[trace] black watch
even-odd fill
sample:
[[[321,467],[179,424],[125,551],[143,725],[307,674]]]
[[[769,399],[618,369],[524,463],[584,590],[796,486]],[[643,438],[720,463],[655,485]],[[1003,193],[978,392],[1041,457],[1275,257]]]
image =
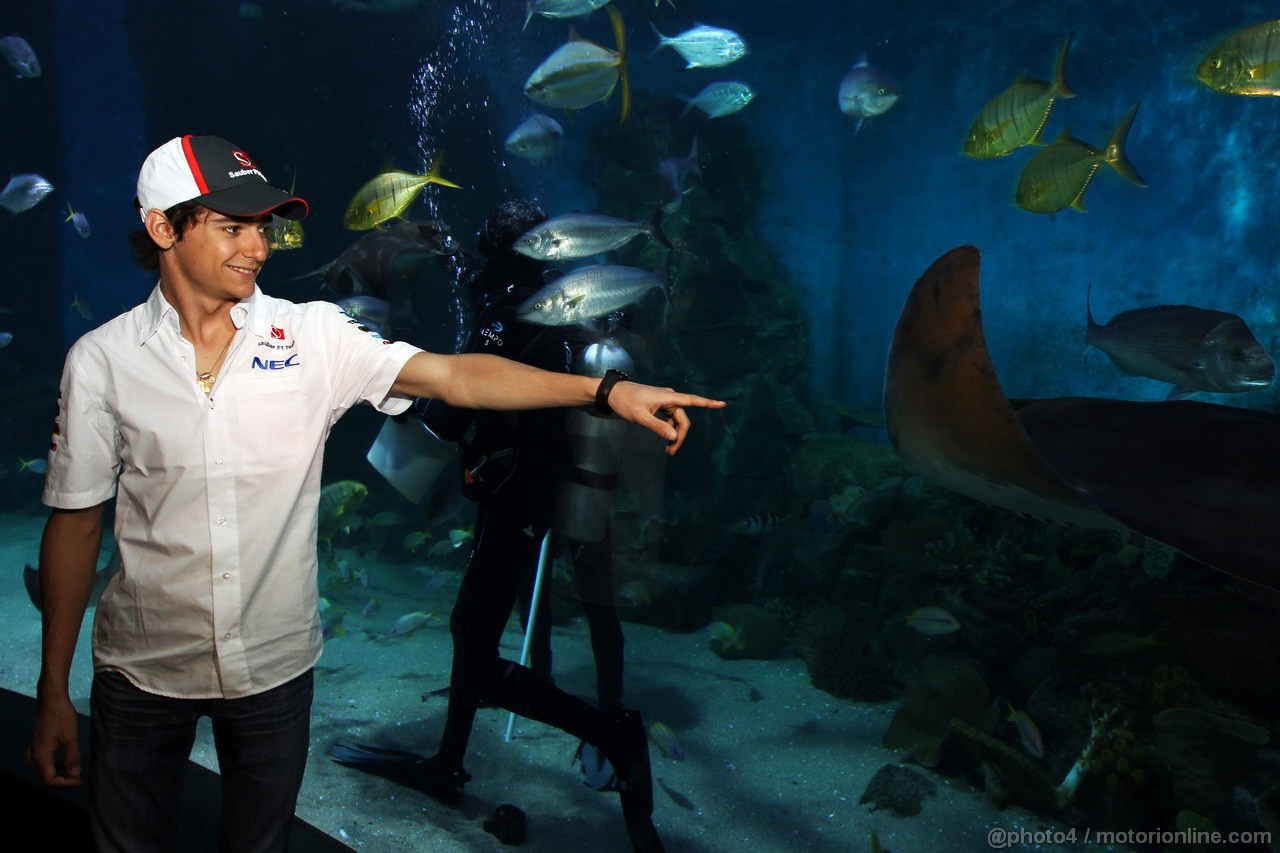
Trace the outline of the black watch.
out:
[[[610,368],[606,371],[599,384],[595,396],[595,408],[598,413],[605,415],[614,414],[609,402],[609,396],[614,387],[619,381],[630,381],[629,375],[619,370]]]

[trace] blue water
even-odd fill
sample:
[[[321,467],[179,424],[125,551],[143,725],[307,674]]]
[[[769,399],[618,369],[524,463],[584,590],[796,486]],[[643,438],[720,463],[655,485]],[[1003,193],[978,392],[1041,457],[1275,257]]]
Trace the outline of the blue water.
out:
[[[131,206],[136,169],[149,150],[180,133],[212,133],[237,141],[277,185],[295,185],[312,206],[303,249],[275,256],[260,283],[266,291],[299,300],[327,297],[306,274],[339,254],[356,236],[341,227],[348,198],[383,168],[420,170],[443,151],[443,173],[465,189],[429,187],[407,216],[443,218],[467,246],[489,208],[506,197],[533,196],[551,213],[583,209],[639,218],[653,205],[643,192],[659,156],[683,156],[698,137],[703,175],[670,225],[697,246],[704,229],[723,229],[739,251],[699,259],[697,298],[674,287],[674,305],[695,308],[664,333],[652,302],[638,316],[652,348],[647,379],[731,400],[725,416],[695,416],[694,439],[657,488],[668,520],[693,519],[678,535],[712,544],[682,550],[743,576],[787,561],[723,539],[732,520],[763,510],[805,519],[813,489],[793,482],[792,454],[805,434],[842,429],[828,402],[878,410],[893,326],[909,288],[934,259],[957,244],[981,248],[985,331],[1000,381],[1010,397],[1092,396],[1159,401],[1169,386],[1119,372],[1098,350],[1084,351],[1086,287],[1100,321],[1130,307],[1183,303],[1240,314],[1271,354],[1280,352],[1276,170],[1280,101],[1217,94],[1194,79],[1198,60],[1225,34],[1275,14],[1274,3],[1188,0],[1012,2],[812,2],[797,6],[759,0],[615,0],[626,22],[635,115],[618,127],[618,96],[570,116],[533,105],[522,93],[525,77],[567,37],[568,22],[525,17],[515,1],[426,2],[383,13],[315,0],[202,4],[56,1],[10,9],[2,27],[31,41],[45,68],[39,79],[0,78],[7,130],[0,135],[0,169],[47,176],[56,191],[32,210],[0,221],[0,329],[15,336],[0,353],[0,502],[11,512],[38,513],[39,478],[18,464],[45,452],[62,356],[78,335],[145,298],[153,282],[130,263],[123,235],[137,226]],[[1022,73],[1048,80],[1058,45],[1072,34],[1065,76],[1078,97],[1056,104],[1043,137],[1064,131],[1100,147],[1130,104],[1141,103],[1125,152],[1149,186],[1138,189],[1103,166],[1084,199],[1089,212],[1028,213],[1014,205],[1013,188],[1033,149],[982,162],[962,156],[963,136],[981,107]],[[363,461],[381,419],[356,411],[337,428],[327,453],[326,481],[355,478],[371,484],[370,509],[412,513]],[[686,70],[670,48],[649,56],[656,42],[646,20],[669,36],[697,23],[735,28],[751,47],[749,56],[726,68]],[[837,108],[836,87],[863,53],[901,85],[901,100],[858,130]],[[526,163],[502,150],[505,136],[535,109],[565,126],[565,151],[549,164]],[[448,350],[460,340],[467,317],[456,294],[415,303],[417,344]],[[681,101],[717,78],[746,81],[758,95],[740,114],[712,121],[696,111],[680,118]],[[771,567],[766,592],[800,610],[831,589],[777,580]],[[1276,411],[1277,391],[1203,397],[1211,402]],[[598,12],[573,23],[585,37],[613,46],[606,17]],[[680,321],[724,350],[691,356]],[[67,203],[88,215],[94,234],[84,241],[65,220]],[[741,582],[720,587],[715,605],[759,595]],[[1275,693],[1245,709],[1275,728]],[[1149,611],[1120,625],[1149,629],[1158,621]],[[884,431],[857,427],[851,435],[884,444]],[[601,189],[631,188],[624,198]]]

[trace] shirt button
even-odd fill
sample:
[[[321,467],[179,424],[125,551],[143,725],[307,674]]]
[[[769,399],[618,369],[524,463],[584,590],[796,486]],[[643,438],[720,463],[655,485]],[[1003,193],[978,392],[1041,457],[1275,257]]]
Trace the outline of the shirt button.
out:
[[[188,359],[184,356],[180,356],[180,361],[184,363],[186,363]]]
[[[227,521],[227,517],[219,517],[216,522],[220,525],[226,525]]]
[[[215,464],[219,466],[223,465],[223,459],[219,458],[218,458],[216,459],[215,460]]]
[[[224,580],[228,580],[232,577],[230,573],[224,573],[223,576],[222,576]]]
[[[224,635],[224,639],[228,639],[229,640],[232,636],[233,635],[229,632],[225,634]]]

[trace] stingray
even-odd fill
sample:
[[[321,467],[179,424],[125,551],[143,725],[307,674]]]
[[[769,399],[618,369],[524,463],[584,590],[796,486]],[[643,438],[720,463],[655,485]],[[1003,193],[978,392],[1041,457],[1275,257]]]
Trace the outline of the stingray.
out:
[[[979,304],[979,250],[965,245],[942,255],[916,282],[900,314],[889,356],[885,387],[885,416],[891,442],[906,462],[924,477],[950,490],[1018,513],[1088,527],[1135,531],[1233,576],[1279,590],[1280,581],[1280,417],[1267,413],[1194,401],[1148,403],[1081,397],[1010,401],[1003,393],[986,346]]]

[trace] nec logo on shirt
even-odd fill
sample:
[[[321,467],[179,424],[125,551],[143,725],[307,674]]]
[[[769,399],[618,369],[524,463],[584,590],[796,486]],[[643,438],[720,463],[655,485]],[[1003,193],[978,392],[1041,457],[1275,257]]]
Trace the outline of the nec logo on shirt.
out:
[[[298,355],[294,354],[283,360],[265,360],[255,356],[252,360],[251,369],[270,370],[279,370],[299,366]]]

